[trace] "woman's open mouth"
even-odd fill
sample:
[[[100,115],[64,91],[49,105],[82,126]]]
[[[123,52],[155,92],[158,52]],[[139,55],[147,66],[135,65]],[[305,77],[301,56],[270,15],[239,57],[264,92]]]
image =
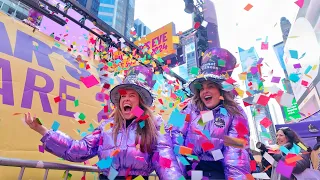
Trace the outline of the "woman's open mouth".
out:
[[[131,112],[132,106],[128,104],[124,104],[124,109],[123,107],[124,111],[125,112]]]
[[[204,100],[207,102],[209,102],[212,98],[213,97],[208,95],[204,97]]]

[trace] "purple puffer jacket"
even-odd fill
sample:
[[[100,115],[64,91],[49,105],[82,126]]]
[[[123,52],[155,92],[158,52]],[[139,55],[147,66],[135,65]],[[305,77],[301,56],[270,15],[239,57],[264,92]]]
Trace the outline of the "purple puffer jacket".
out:
[[[244,149],[241,149],[230,146],[224,146],[224,136],[238,137],[238,133],[236,129],[236,125],[240,122],[249,130],[248,122],[247,117],[243,110],[239,105],[239,108],[244,117],[233,116],[228,113],[227,116],[220,113],[220,108],[224,106],[219,105],[212,110],[214,115],[214,120],[210,121],[204,126],[199,125],[198,122],[201,117],[200,112],[195,105],[193,105],[190,101],[187,107],[181,112],[185,114],[190,114],[190,122],[185,122],[184,126],[180,128],[173,127],[172,132],[172,140],[175,145],[182,145],[186,146],[190,143],[194,145],[193,149],[192,154],[198,156],[199,160],[214,161],[213,156],[211,152],[215,150],[220,149],[224,157],[225,158],[220,160],[223,162],[226,179],[232,178],[237,180],[246,179],[246,174],[250,174],[250,161],[248,151]],[[203,132],[204,130],[208,130],[211,138],[209,142],[213,144],[214,148],[208,151],[204,152],[201,146],[201,143],[208,142],[208,138],[205,137],[198,134],[196,131],[200,131]],[[179,164],[183,171],[185,171],[185,167],[182,164],[178,157]],[[246,140],[249,141],[249,132],[245,137]],[[182,144],[181,137],[179,136],[183,136],[184,143]]]
[[[131,168],[129,175],[137,175],[148,176],[154,169],[161,180],[166,180],[179,179],[182,175],[182,174],[172,148],[172,142],[168,132],[163,135],[159,133],[157,145],[156,145],[152,154],[144,153],[136,149],[135,139],[136,137],[136,130],[138,123],[134,121],[126,128],[120,129],[117,139],[117,147],[114,143],[112,136],[112,127],[108,130],[104,130],[108,123],[113,122],[113,117],[101,123],[102,124],[97,128],[96,128],[92,134],[86,136],[80,140],[73,140],[62,132],[50,130],[47,134],[45,134],[41,140],[44,144],[45,150],[57,156],[69,161],[76,162],[83,162],[97,155],[100,160],[109,157],[112,152],[118,148],[120,149],[120,152],[113,158],[111,167],[119,172],[117,176],[125,176],[128,169]],[[159,157],[167,158],[171,160],[171,164],[170,168],[166,168],[159,165]],[[158,132],[162,121],[162,117],[156,117]],[[102,169],[103,174],[107,176],[109,175],[110,168]]]

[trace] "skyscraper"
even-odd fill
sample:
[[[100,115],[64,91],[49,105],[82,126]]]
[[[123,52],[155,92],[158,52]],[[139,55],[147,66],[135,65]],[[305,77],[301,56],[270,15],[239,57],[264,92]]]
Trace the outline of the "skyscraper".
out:
[[[136,19],[134,22],[134,27],[137,33],[137,36],[140,37],[144,36],[150,33],[151,32],[150,28],[147,27],[140,19]]]
[[[254,73],[250,71],[251,67],[258,67],[258,63],[259,59],[258,55],[254,47],[249,48],[251,49],[245,50],[239,47],[239,54],[242,68],[244,72],[247,72],[246,85],[247,92],[248,91],[253,96],[249,96],[250,101],[252,101],[254,95],[262,94],[263,90],[263,83],[261,80],[261,76],[259,72]],[[257,104],[253,104],[250,108],[252,113],[254,117],[253,118],[255,122],[255,125],[257,132],[260,131],[260,134],[258,135],[259,141],[264,142],[262,143],[270,144],[272,141],[275,142],[275,131],[273,125],[272,125],[268,128],[266,128],[260,124],[260,121],[264,119],[266,117],[271,120],[272,119],[270,113],[268,105],[264,106]],[[269,134],[273,135],[270,137],[265,137],[271,135]]]
[[[100,19],[104,21],[115,29],[120,33],[129,39],[130,35],[130,29],[133,27],[134,23],[134,14],[135,0],[100,0],[100,4],[98,16]]]
[[[98,15],[99,7],[100,3],[99,0],[77,0],[77,2],[83,6],[88,10],[95,15]]]

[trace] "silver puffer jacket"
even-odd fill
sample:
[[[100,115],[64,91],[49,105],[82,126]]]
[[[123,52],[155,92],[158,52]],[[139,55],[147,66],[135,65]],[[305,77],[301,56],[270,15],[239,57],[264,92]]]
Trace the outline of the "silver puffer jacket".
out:
[[[96,128],[92,134],[86,136],[80,140],[74,140],[60,131],[54,131],[50,130],[47,134],[45,134],[41,140],[44,144],[45,150],[57,156],[69,161],[76,162],[83,162],[97,155],[100,160],[110,157],[112,152],[117,149],[121,149],[119,153],[113,157],[111,167],[118,172],[118,176],[125,176],[128,169],[130,169],[129,175],[137,175],[148,176],[154,169],[161,180],[175,180],[180,178],[182,174],[172,148],[172,143],[171,138],[168,133],[162,134],[159,133],[158,140],[155,146],[152,154],[142,152],[136,148],[135,140],[136,138],[136,130],[139,125],[138,123],[134,121],[126,128],[120,129],[117,139],[117,145],[115,145],[112,136],[112,127],[107,130],[104,130],[108,123],[113,123],[113,117],[101,123],[102,124],[97,128]],[[160,165],[159,160],[165,158],[171,160],[170,169]],[[162,118],[159,116],[155,118],[158,131],[160,131],[160,126],[162,122]],[[110,168],[101,169],[104,175],[109,176]]]
[[[212,151],[217,150],[221,150],[224,158],[220,160],[223,164],[226,179],[232,178],[237,180],[246,179],[246,175],[250,173],[250,161],[248,151],[245,149],[240,149],[235,147],[229,146],[224,146],[224,136],[226,136],[238,138],[238,128],[242,128],[247,129],[248,133],[243,136],[245,140],[249,141],[249,129],[247,117],[245,113],[241,107],[238,107],[243,116],[235,116],[231,114],[224,115],[224,114],[220,112],[220,108],[223,108],[223,105],[219,105],[213,109],[214,120],[208,122],[204,126],[198,123],[201,117],[200,112],[196,106],[190,101],[184,110],[181,111],[181,113],[190,115],[190,120],[188,123],[187,120],[181,128],[173,127],[172,132],[172,141],[175,146],[188,146],[188,144],[193,144],[192,154],[198,156],[199,160],[210,161],[214,161]],[[201,145],[208,142],[214,145],[214,147],[205,153]],[[204,132],[204,130],[209,132],[210,137],[199,133],[200,132]],[[179,164],[183,171],[185,171],[185,168],[178,158]],[[240,122],[241,126],[238,125]],[[182,141],[183,138],[183,144]]]

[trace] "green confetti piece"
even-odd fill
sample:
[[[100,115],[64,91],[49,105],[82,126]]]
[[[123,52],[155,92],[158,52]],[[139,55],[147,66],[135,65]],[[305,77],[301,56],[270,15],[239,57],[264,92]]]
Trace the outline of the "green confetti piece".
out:
[[[43,125],[43,123],[41,119],[37,118],[36,117],[36,122],[37,120],[38,124]]]
[[[80,113],[79,118],[79,119],[83,120],[87,117],[82,113]]]
[[[56,42],[53,44],[58,47],[60,47],[60,44]]]
[[[88,130],[89,132],[93,132],[95,128],[94,127],[92,123],[90,123]]]
[[[74,106],[76,107],[79,106],[79,100],[76,99],[74,102]]]
[[[262,132],[260,133],[262,137],[263,136],[269,139],[271,139],[271,135],[267,132]]]
[[[158,61],[162,63],[164,62],[162,58],[158,57]]]
[[[199,73],[199,68],[195,67],[192,67],[190,73],[196,75],[200,74]]]
[[[174,103],[169,103],[169,107],[172,108],[174,105]]]
[[[201,117],[198,122],[199,125],[201,126],[205,126],[206,123],[204,123]]]
[[[198,156],[192,155],[186,155],[189,157],[193,159],[198,161],[199,160]]]
[[[225,60],[219,59],[218,62],[218,66],[223,67],[225,67],[226,63]]]
[[[114,64],[112,62],[108,62],[108,66],[110,67]]]

